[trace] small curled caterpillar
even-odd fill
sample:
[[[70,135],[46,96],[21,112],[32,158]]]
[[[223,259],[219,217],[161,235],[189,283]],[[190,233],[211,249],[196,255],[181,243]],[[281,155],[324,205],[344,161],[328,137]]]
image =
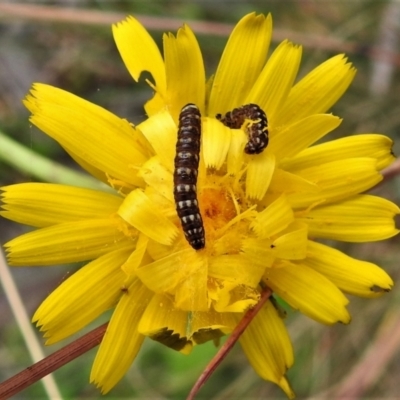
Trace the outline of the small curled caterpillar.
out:
[[[201,124],[201,117],[199,109],[196,105],[189,103],[183,107],[179,116],[179,124],[176,148],[176,154],[174,162],[174,196],[177,213],[181,223],[184,234],[188,242],[195,250],[199,250],[205,247],[205,235],[203,223],[198,204],[196,187],[198,171],[200,148]]]
[[[248,154],[259,154],[268,146],[268,121],[265,113],[258,105],[250,103],[234,109],[226,113],[224,117],[220,114],[216,114],[216,118],[226,126],[233,129],[240,129],[246,119],[253,121],[255,121],[246,127],[248,138],[244,151]]]

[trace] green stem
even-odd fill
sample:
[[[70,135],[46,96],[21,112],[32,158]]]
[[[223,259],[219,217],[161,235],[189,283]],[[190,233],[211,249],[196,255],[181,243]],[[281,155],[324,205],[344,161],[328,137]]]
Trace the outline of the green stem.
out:
[[[12,166],[19,171],[23,173],[34,177],[42,181],[76,186],[95,189],[105,190],[105,185],[86,174],[75,171],[38,154],[6,136],[1,130],[0,132],[0,160]]]

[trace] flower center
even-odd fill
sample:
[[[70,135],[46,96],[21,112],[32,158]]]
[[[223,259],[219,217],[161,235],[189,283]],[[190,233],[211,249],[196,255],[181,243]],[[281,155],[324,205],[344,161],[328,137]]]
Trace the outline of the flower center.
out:
[[[229,191],[229,185],[223,186],[216,185],[212,187],[204,187],[200,190],[198,195],[200,208],[201,213],[203,217],[204,226],[207,239],[206,243],[214,243],[226,233],[225,229],[228,223],[238,214],[231,194]]]
[[[206,188],[200,193],[199,200],[202,213],[205,220],[205,224],[208,229],[216,231],[221,228],[233,218],[236,216],[236,211],[230,194],[225,189]]]

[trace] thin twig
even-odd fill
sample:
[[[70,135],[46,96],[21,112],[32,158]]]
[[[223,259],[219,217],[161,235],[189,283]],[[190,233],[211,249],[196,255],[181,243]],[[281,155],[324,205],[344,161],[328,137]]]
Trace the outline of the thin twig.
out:
[[[32,362],[36,362],[44,358],[44,353],[37,337],[35,334],[32,323],[31,323],[16,285],[5,259],[2,251],[0,249],[0,281],[3,287],[4,292],[9,303],[26,345],[31,356]],[[42,382],[46,393],[49,399],[62,399],[61,395],[53,375],[50,374],[43,379]]]
[[[18,374],[0,384],[0,400],[7,399],[25,389],[45,376],[78,357],[99,344],[104,336],[108,323],[106,323],[97,328],[47,357],[22,371]]]
[[[102,25],[110,25],[126,18],[126,13],[107,12],[78,8],[74,9],[70,8],[27,4],[0,3],[0,20],[7,22],[13,19],[20,19],[75,24]],[[328,36],[297,32],[275,28],[273,34],[273,41],[279,42],[290,37],[294,42],[299,43],[308,48],[357,54],[361,54],[372,59],[384,59],[394,65],[400,66],[400,54],[396,52],[385,51],[380,48],[371,46],[367,43],[352,42]],[[135,14],[136,18],[149,30],[164,31],[175,31],[185,22],[198,34],[227,37],[235,26],[231,24],[202,21],[194,21],[175,18],[157,17]]]
[[[208,365],[199,378],[188,395],[187,400],[193,400],[202,386],[203,386],[218,366],[228,354],[247,327],[258,313],[268,299],[272,294],[272,292],[268,287],[262,291],[260,300],[254,308],[249,309],[226,341]]]
[[[396,51],[399,46],[400,20],[400,4],[398,0],[392,0],[387,2],[381,16],[379,31],[376,42],[376,47],[388,52]],[[372,96],[383,96],[387,94],[393,85],[394,75],[396,72],[396,67],[385,57],[380,58],[375,58],[372,63],[372,69],[369,89]]]
[[[393,359],[397,356],[400,345],[400,320],[397,308],[390,312],[382,322],[378,331],[377,336],[366,352],[358,364],[348,373],[343,381],[334,392],[331,398],[338,399],[351,399],[353,400],[365,398],[366,391],[375,385],[381,376],[388,371],[388,367]]]
[[[383,170],[381,172],[384,178],[384,181],[386,181],[390,180],[394,178],[400,174],[400,158],[398,158],[389,166]]]
[[[372,388],[381,377],[384,374],[388,371],[388,367],[398,354],[398,350],[400,346],[400,320],[397,309],[391,309],[381,323],[378,331],[373,341],[369,346],[360,360],[346,376],[342,381],[334,385],[328,389],[313,396],[308,400],[331,399],[352,399],[350,400],[364,399],[367,391]]]
[[[62,22],[70,24],[105,25],[110,25],[126,18],[127,13],[111,12],[107,12],[78,8],[59,7],[28,4],[19,4],[5,3],[0,5],[0,19],[9,20],[9,18],[37,21],[58,22]],[[178,29],[184,22],[184,20],[176,18],[146,16],[146,15],[135,14],[135,18],[141,21],[147,29],[159,31],[172,30]],[[221,23],[194,21],[190,21],[190,26],[199,33],[223,36],[227,36],[231,31],[234,25]]]

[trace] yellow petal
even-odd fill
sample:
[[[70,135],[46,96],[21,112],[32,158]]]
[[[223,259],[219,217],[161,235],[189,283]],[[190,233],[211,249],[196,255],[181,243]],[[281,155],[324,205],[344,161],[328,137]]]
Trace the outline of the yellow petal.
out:
[[[118,211],[118,213],[125,221],[150,238],[163,244],[171,244],[173,240],[178,234],[178,229],[168,218],[164,216],[162,212],[156,204],[152,202],[150,198],[140,189],[136,189],[127,196]]]
[[[147,236],[140,234],[134,251],[130,254],[127,260],[126,259],[121,268],[127,275],[133,275],[142,262],[144,256],[146,251],[149,240]]]
[[[255,306],[260,301],[260,295],[258,289],[242,286],[238,286],[233,282],[224,281],[223,286],[219,285],[212,297],[213,301],[213,309],[219,313],[229,312],[232,313],[242,313]]]
[[[15,266],[38,265],[52,265],[56,264],[76,262],[94,259],[113,250],[121,248],[131,241],[120,230],[120,221],[109,219],[100,219],[98,220],[88,220],[65,223],[40,229],[20,236],[5,244],[10,264]]]
[[[293,260],[297,260],[304,259],[307,253],[307,248],[308,240],[307,242],[308,232],[307,225],[305,224],[296,222],[288,230],[289,232],[281,235],[275,240],[271,243],[272,251],[273,255],[278,258]]]
[[[255,232],[259,238],[269,238],[286,228],[294,219],[294,215],[289,203],[284,195],[282,195],[262,211],[258,213],[255,219],[250,226]]]
[[[274,153],[278,160],[292,157],[326,135],[340,125],[341,119],[330,114],[315,114],[295,122],[291,125],[287,125],[276,132],[270,142],[270,151]],[[286,165],[283,160],[284,167],[286,170]],[[323,162],[327,162],[325,159]]]
[[[209,168],[213,168],[220,169],[225,160],[230,146],[231,138],[231,130],[223,125],[219,121],[214,118],[205,118],[203,121],[202,153],[204,157],[205,165]]]
[[[155,241],[151,240],[150,240],[147,247],[147,252],[153,261],[164,258],[170,255],[171,253],[171,246],[161,244]],[[186,242],[184,238],[183,232],[181,236],[177,241],[176,248],[178,249],[182,249],[181,244],[184,240]],[[186,247],[187,251],[188,247]]]
[[[288,124],[314,114],[325,113],[343,95],[352,81],[356,71],[343,55],[337,55],[321,64],[308,74],[293,87],[286,101],[277,114],[274,123],[277,126]]]
[[[122,198],[103,192],[64,185],[60,185],[43,183],[25,183],[2,187],[3,210],[0,214],[4,217],[20,223],[38,227],[42,227],[65,222],[69,222],[87,219],[99,219],[109,217],[115,213],[122,201]]]
[[[138,175],[145,181],[147,185],[153,188],[160,194],[172,202],[174,201],[173,190],[172,191],[173,183],[173,177],[171,173],[163,165],[159,156],[154,156],[144,163],[141,169],[139,170]]]
[[[285,40],[276,48],[267,62],[254,84],[250,92],[247,96],[243,104],[254,103],[266,112],[268,120],[273,122],[276,114],[282,105],[291,89],[297,74],[300,63],[302,51],[301,47],[294,45],[290,41]]]
[[[247,142],[247,136],[242,129],[230,129],[230,145],[227,158],[227,170],[229,175],[234,176],[240,173],[243,168],[243,164],[245,157],[244,149]],[[209,151],[212,151],[211,147]]]
[[[312,182],[292,173],[276,168],[270,183],[268,192],[266,196],[263,200],[268,198],[268,194],[277,193],[285,193],[289,194],[295,192],[320,192],[321,190],[316,183]]]
[[[322,275],[303,264],[295,264],[285,261],[285,267],[267,269],[264,275],[265,284],[269,287],[294,308],[318,322],[326,324],[332,324],[338,322],[346,323],[350,322],[350,315],[345,307],[348,303],[347,299],[337,287],[332,282]]]
[[[178,225],[178,221],[175,203],[168,199],[161,193],[157,190],[152,187],[153,186],[148,186],[145,191],[145,195],[149,198],[152,203],[157,205],[159,212],[163,212],[161,213],[170,220],[174,221],[175,225]],[[184,234],[179,227],[180,233]]]
[[[289,398],[294,398],[294,395],[284,376],[288,368],[292,366],[294,359],[292,345],[288,334],[284,324],[277,311],[269,300],[266,303],[246,329],[240,338],[240,343],[249,362],[260,377],[275,383],[283,389]]]
[[[342,138],[313,146],[304,150],[291,159],[287,159],[282,162],[281,167],[293,171],[305,169],[324,163],[342,160],[350,158],[363,157],[375,158],[377,161],[377,169],[381,170],[393,162],[395,158],[392,152],[393,141],[386,136],[378,134],[361,134]]]
[[[177,134],[177,126],[174,122],[169,112],[163,111],[158,113],[154,116],[147,119],[137,126],[152,146],[165,167],[170,171],[173,171],[173,164],[176,150]]]
[[[265,269],[271,267],[275,259],[275,254],[272,247],[272,241],[267,239],[256,239],[248,237],[242,241],[242,249],[245,254],[249,259],[251,265],[263,265]]]
[[[192,313],[188,314],[187,331],[195,344],[201,344],[206,342],[212,340],[216,343],[220,337],[232,332],[236,324],[232,313],[222,313],[212,310],[205,312]]]
[[[274,154],[267,149],[267,150],[260,154],[252,156],[249,156],[248,168],[246,178],[246,193],[247,197],[259,200],[263,197],[268,189],[270,183],[275,169],[275,162],[276,162]]]
[[[386,239],[395,235],[399,232],[395,227],[394,216],[400,213],[400,209],[393,203],[383,198],[367,195],[359,195],[332,205],[321,206],[309,211],[299,214],[298,220],[308,224],[310,237],[317,237],[352,242],[366,242]]]
[[[133,168],[142,164],[150,154],[150,148],[140,133],[127,121],[116,116],[109,111],[65,91],[48,85],[36,83],[24,101],[25,106],[33,113],[30,120],[36,126],[58,142],[69,151],[86,160],[86,162],[103,171],[113,177],[136,186],[143,186],[143,181],[136,174]]]
[[[169,292],[173,292],[173,291],[177,285],[194,274],[200,269],[207,269],[207,259],[191,248],[187,248],[183,250],[172,252],[166,257],[139,267],[136,270],[137,275],[146,286],[156,293]]]
[[[157,91],[156,96],[147,104],[146,111],[151,115],[160,110],[164,102],[166,91],[166,75],[164,63],[162,56],[156,44],[151,36],[141,24],[134,18],[130,16],[125,20],[112,26],[113,33],[116,44],[125,65],[135,81],[138,81],[140,76],[143,71],[148,71],[153,77]]]
[[[163,40],[164,44],[165,65],[167,80],[167,107],[173,118],[176,123],[178,122],[178,117],[182,107],[189,103],[194,103],[199,107],[201,114],[205,114],[205,74],[202,56],[197,40],[191,29],[185,25],[178,30],[176,38],[171,34],[164,34]]]
[[[209,265],[209,276],[229,282],[233,282],[237,285],[246,285],[252,287],[257,287],[265,268],[262,264],[252,264],[246,255],[238,254],[236,255],[224,255],[210,258]]]
[[[127,187],[131,188],[131,185],[120,180],[114,179],[109,176],[105,172],[100,169],[95,167],[84,159],[76,154],[72,151],[65,149],[65,150],[78,165],[82,167],[86,171],[98,180],[110,186],[117,191],[121,189]],[[119,182],[115,185],[115,180]]]
[[[386,292],[390,291],[393,285],[393,281],[386,272],[374,264],[352,258],[337,250],[316,242],[310,241],[308,246],[307,255],[307,259],[303,261],[307,265],[328,278],[343,291],[356,296],[372,298],[379,297]]]
[[[257,15],[254,12],[247,15],[241,19],[232,32],[226,45],[213,80],[208,109],[208,115],[212,117],[219,113],[225,113],[236,107],[243,105],[243,102],[258,76],[265,62],[270,42],[272,30],[272,20],[271,16]]]
[[[235,320],[231,313],[219,313],[214,311],[189,313],[175,308],[170,297],[159,294],[154,296],[142,317],[138,328],[139,332],[156,340],[173,349],[181,352],[187,354],[191,352],[193,346],[211,340],[215,340],[232,331],[236,324]]]
[[[298,171],[298,174],[305,179],[315,183],[321,188],[320,192],[288,194],[288,199],[293,208],[307,207],[322,201],[332,202],[339,201],[367,190],[375,185],[382,180],[382,175],[376,170],[376,160],[372,158],[356,158],[330,162],[325,164],[316,165],[305,170]]]
[[[47,297],[34,314],[32,321],[37,323],[41,330],[46,332],[44,336],[48,338],[45,345],[50,345],[71,335],[83,328],[104,312],[117,304],[118,300],[122,294],[121,288],[125,277],[120,267],[132,251],[132,245],[130,245],[102,256],[87,264],[71,276]]]
[[[142,345],[144,338],[137,330],[137,324],[153,294],[139,282],[136,278],[123,294],[112,316],[104,336],[102,340],[93,365],[90,377],[90,382],[101,388],[102,394],[106,393],[114,387],[127,371],[131,365]]]
[[[169,297],[159,294],[155,294],[146,309],[138,325],[138,331],[142,334],[147,336],[173,349],[181,352],[188,355],[192,351],[193,344],[187,336],[187,320],[188,312],[174,308],[173,304]]]
[[[175,307],[187,311],[208,311],[209,307],[209,303],[207,286],[208,272],[208,268],[203,261],[203,265],[187,278],[182,281],[177,285],[175,293]]]

